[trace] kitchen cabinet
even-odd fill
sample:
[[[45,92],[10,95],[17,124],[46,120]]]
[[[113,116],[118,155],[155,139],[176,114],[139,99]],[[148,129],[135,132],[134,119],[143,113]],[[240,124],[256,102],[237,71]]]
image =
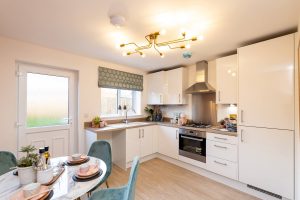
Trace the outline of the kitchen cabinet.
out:
[[[207,133],[206,148],[206,162],[207,170],[211,171],[215,173],[238,181],[238,145],[237,147],[238,142],[238,138],[235,136],[231,136],[212,133]]]
[[[186,102],[186,94],[184,94],[184,91],[187,87],[187,79],[186,81],[187,75],[186,68],[179,68],[167,71],[166,70],[167,87],[167,91],[166,100],[165,104],[171,105],[173,104],[177,105],[178,104],[185,104]]]
[[[270,129],[250,127],[239,127],[238,133],[239,141],[239,181],[262,189],[285,197],[293,200],[294,176],[294,139],[294,132],[287,130]]]
[[[266,41],[243,47],[238,49],[238,93],[239,125],[294,130],[294,67],[294,34],[288,35]]]
[[[144,126],[146,127],[136,128],[126,129],[126,163],[133,161],[133,158],[136,156],[144,157],[153,153],[153,145],[152,130],[153,126]]]
[[[179,139],[178,132],[179,132],[178,128],[163,126],[159,126],[158,129],[158,141],[159,153],[170,157],[176,159],[178,159],[179,151]]]
[[[219,104],[237,104],[237,54],[217,59],[216,62],[216,103]]]
[[[166,71],[162,71],[150,74],[147,75],[148,97],[147,104],[152,105],[176,105],[185,104],[187,96],[184,93],[184,91],[187,87],[187,73],[186,68],[178,68]]]
[[[152,73],[147,75],[148,94],[147,103],[150,105],[160,105],[165,103],[166,93],[167,93],[166,72],[164,71],[159,71],[161,72]]]

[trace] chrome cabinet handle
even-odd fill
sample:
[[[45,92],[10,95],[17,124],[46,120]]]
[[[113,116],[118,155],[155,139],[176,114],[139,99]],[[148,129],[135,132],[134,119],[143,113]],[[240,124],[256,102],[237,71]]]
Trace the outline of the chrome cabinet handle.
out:
[[[228,147],[221,146],[217,145],[213,145],[218,148],[227,149]]]
[[[243,134],[244,130],[242,128],[241,131],[241,142],[244,142],[244,139]]]
[[[144,139],[144,129],[142,129],[142,136]]]
[[[228,140],[227,138],[215,137],[217,136],[214,137],[215,139]]]
[[[244,112],[245,111],[241,110],[241,123],[245,122],[244,121]]]
[[[178,139],[178,130],[176,130],[176,139]]]
[[[218,100],[220,103],[221,100],[220,91],[218,91]]]
[[[179,104],[181,100],[180,99],[181,95],[179,93]]]
[[[214,160],[215,163],[225,166],[227,166],[227,163],[217,162],[219,161]]]
[[[203,140],[204,139],[199,139],[185,136],[181,136],[181,138],[190,139],[191,140],[198,141],[202,142]]]
[[[139,140],[141,137],[141,129],[139,129]]]

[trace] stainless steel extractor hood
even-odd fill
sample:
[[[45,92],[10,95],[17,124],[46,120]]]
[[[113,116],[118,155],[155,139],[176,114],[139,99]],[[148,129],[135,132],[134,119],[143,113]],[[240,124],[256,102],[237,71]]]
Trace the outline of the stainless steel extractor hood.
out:
[[[196,83],[186,89],[185,93],[188,94],[207,93],[211,93],[215,92],[215,90],[208,82],[208,65],[207,61],[200,61],[196,63]]]

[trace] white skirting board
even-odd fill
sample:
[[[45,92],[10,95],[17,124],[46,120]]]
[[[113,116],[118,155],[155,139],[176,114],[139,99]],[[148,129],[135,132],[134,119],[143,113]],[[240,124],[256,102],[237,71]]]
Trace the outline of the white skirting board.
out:
[[[159,158],[166,161],[193,172],[223,184],[248,194],[264,200],[277,200],[279,199],[268,195],[249,188],[248,189],[247,185],[237,181],[224,177],[206,170],[197,166],[192,165],[163,155],[158,153],[157,153],[141,158],[140,163],[156,158]],[[131,167],[131,163],[127,163],[127,168]],[[282,198],[286,200],[288,199]]]

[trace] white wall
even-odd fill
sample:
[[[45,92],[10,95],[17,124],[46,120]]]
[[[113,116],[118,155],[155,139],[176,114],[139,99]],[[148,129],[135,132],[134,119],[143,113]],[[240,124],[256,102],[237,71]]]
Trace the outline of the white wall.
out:
[[[100,114],[100,90],[97,85],[97,79],[98,73],[97,68],[99,65],[112,68],[139,74],[144,74],[143,71],[132,68],[77,55],[72,54],[57,50],[47,48],[24,42],[13,40],[8,38],[0,37],[0,90],[1,94],[0,101],[0,150],[6,150],[16,153],[17,149],[17,129],[15,128],[15,124],[17,117],[17,79],[15,75],[16,67],[16,61],[22,61],[45,65],[58,67],[67,69],[76,70],[79,76],[79,100],[79,117],[78,128],[79,151],[84,152],[84,135],[83,122],[91,120],[93,116]],[[145,92],[143,92],[142,99],[143,97],[142,105],[144,108],[145,102]]]
[[[295,141],[296,147],[295,149],[297,151],[295,152],[296,158],[296,166],[295,164],[296,172],[296,200],[300,200],[300,137],[299,124],[300,122],[298,121],[298,127],[296,127],[296,138],[295,136],[296,142]],[[298,27],[298,38],[296,42],[296,45],[298,41],[298,74],[299,76],[300,66],[300,28],[300,16],[299,14]],[[298,97],[299,97],[300,93],[299,90],[300,86],[300,82],[298,79]],[[299,110],[299,106],[298,109],[297,108],[296,113],[298,113],[298,115],[295,115],[299,117]],[[298,99],[298,107],[299,105],[299,98]],[[300,10],[299,8],[299,12],[300,14]],[[300,119],[298,118],[299,121]]]

